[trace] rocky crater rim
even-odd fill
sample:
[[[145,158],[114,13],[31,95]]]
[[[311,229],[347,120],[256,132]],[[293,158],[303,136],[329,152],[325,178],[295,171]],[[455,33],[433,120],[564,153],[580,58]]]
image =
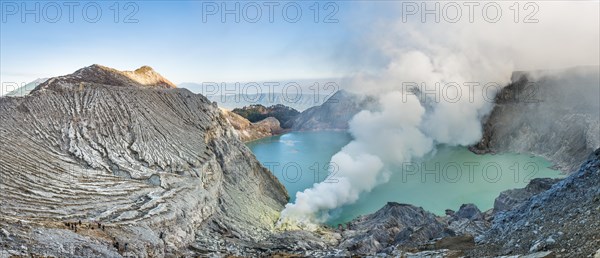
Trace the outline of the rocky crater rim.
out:
[[[94,64],[83,68],[75,72],[76,73],[82,70],[99,70],[122,75],[140,84],[147,86],[152,86],[161,83],[166,84],[167,88],[178,88],[175,84],[171,82],[153,69],[153,68],[147,65],[144,65],[138,68],[133,71],[128,71],[126,70],[122,71],[109,67],[98,64]]]
[[[122,71],[98,64],[94,64],[75,71],[74,73],[66,75],[51,78],[37,86],[32,92],[48,89],[59,89],[67,87],[84,87],[90,84],[96,84],[110,86],[167,89],[177,88],[177,86],[157,72],[152,67],[145,65],[133,71]]]

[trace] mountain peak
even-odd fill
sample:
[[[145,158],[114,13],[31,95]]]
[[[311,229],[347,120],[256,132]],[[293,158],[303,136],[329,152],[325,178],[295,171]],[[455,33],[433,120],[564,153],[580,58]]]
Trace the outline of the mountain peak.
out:
[[[176,85],[171,82],[155,71],[152,67],[145,65],[140,67],[133,71],[121,71],[116,69],[101,65],[97,64],[93,64],[93,65],[83,68],[75,72],[74,74],[80,75],[84,74],[93,76],[94,74],[98,75],[107,73],[112,74],[116,77],[123,76],[131,80],[140,85],[148,87],[167,88],[176,88]],[[113,85],[108,83],[106,84]]]
[[[99,84],[113,86],[151,88],[175,88],[177,86],[165,78],[149,66],[143,66],[133,71],[122,71],[98,64],[94,64],[80,69],[71,74],[52,78],[40,85],[34,90],[53,88],[60,84],[61,87],[77,85],[84,83]]]
[[[123,71],[122,73],[126,76],[135,81],[141,84],[146,86],[150,86],[155,85],[164,88],[176,88],[176,85],[171,82],[155,71],[152,67],[144,65],[134,71]]]
[[[155,73],[154,69],[152,67],[145,65],[143,66],[142,66],[134,71],[136,73]]]

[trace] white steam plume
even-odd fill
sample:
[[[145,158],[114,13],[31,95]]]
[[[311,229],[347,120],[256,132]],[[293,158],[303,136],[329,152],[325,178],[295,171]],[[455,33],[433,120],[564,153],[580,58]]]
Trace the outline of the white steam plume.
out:
[[[357,201],[361,193],[368,192],[378,185],[387,181],[390,174],[404,162],[421,157],[430,152],[439,144],[458,145],[466,146],[477,142],[482,137],[481,118],[491,110],[493,96],[498,88],[509,83],[512,72],[516,69],[540,69],[582,65],[598,65],[598,2],[584,3],[553,2],[549,3],[539,3],[539,24],[519,24],[510,19],[495,23],[477,22],[472,24],[467,21],[456,24],[409,24],[398,21],[377,31],[371,39],[372,47],[376,47],[389,61],[385,69],[374,74],[358,74],[352,78],[353,91],[377,94],[380,106],[376,111],[360,111],[350,122],[350,132],[355,139],[333,156],[331,162],[340,166],[336,174],[337,183],[317,183],[311,188],[297,194],[295,203],[287,204],[279,223],[283,227],[298,225],[306,227],[328,219],[328,211]],[[439,94],[417,96],[405,86],[414,85],[425,85],[425,90],[437,89]],[[504,12],[509,10],[508,4],[502,4]],[[483,87],[489,83],[497,87]],[[441,83],[440,88],[435,88],[436,83]],[[451,83],[453,87],[443,87]]]

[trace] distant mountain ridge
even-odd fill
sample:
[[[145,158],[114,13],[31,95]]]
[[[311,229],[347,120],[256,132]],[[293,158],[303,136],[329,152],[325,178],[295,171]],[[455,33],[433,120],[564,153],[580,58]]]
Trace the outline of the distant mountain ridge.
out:
[[[337,78],[326,78],[324,79],[309,79],[249,82],[209,83],[192,83],[188,82],[179,84],[179,87],[186,88],[195,93],[202,94],[210,100],[215,102],[221,107],[228,109],[241,108],[245,106],[253,105],[257,104],[265,106],[270,106],[280,104],[302,111],[314,106],[320,105],[341,88],[340,83],[341,79]]]
[[[329,98],[321,105],[312,107],[304,111],[294,119],[292,129],[300,131],[321,130],[348,130],[348,123],[354,115],[363,110],[374,108],[377,104],[376,98],[369,96],[363,96],[344,90],[339,90],[334,95]]]
[[[4,95],[6,97],[19,97],[28,95],[28,94],[38,86],[48,80],[48,78],[39,78],[23,86],[11,91]]]
[[[207,95],[208,99],[217,103],[221,107],[229,109],[241,108],[245,106],[256,105],[271,106],[281,104],[295,109],[301,111],[305,110],[314,106],[320,105],[325,102],[330,95],[326,94],[299,94],[297,95],[293,94],[269,93],[261,93],[259,94],[244,94],[222,95]]]
[[[278,120],[281,124],[282,128],[290,128],[293,126],[292,121],[301,113],[296,110],[290,107],[280,104],[278,104],[266,107],[257,103],[256,105],[252,105],[241,108],[236,108],[231,111],[247,119],[251,122],[258,122],[269,117],[272,117]]]

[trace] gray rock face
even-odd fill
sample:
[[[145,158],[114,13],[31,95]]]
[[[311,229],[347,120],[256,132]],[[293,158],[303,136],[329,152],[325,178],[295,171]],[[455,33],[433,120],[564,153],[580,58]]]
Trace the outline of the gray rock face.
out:
[[[495,107],[484,125],[484,136],[480,143],[472,148],[475,152],[512,152],[529,153],[548,158],[560,169],[566,172],[575,171],[584,160],[586,156],[600,146],[600,86],[600,76],[599,67],[581,67],[561,71],[545,72],[517,72],[513,74],[513,83],[506,87],[496,96]]]
[[[508,190],[501,192],[499,196],[495,199],[494,206],[494,212],[498,212],[503,211],[514,209],[525,202],[531,197],[547,190],[551,188],[553,184],[558,182],[562,179],[542,178],[536,178],[531,180],[525,188],[514,189]]]
[[[376,104],[375,98],[370,97],[365,97],[354,94],[344,90],[340,90],[333,95],[321,105],[310,108],[304,111],[294,119],[292,129],[301,131],[320,130],[348,130],[348,123],[354,115],[363,110],[373,108]]]
[[[475,239],[479,239],[481,235],[482,235],[489,230],[491,224],[487,221],[483,220],[470,220],[466,218],[460,218],[458,219],[451,219],[449,223],[448,229],[452,230],[455,234],[460,236],[463,235],[469,235]]]
[[[597,234],[600,230],[600,170],[600,149],[596,149],[578,170],[565,179],[555,184],[548,190],[532,197],[515,209],[496,214],[491,230],[487,232],[482,245],[473,256],[496,254],[523,254],[531,252],[550,251],[557,255],[565,257],[587,257],[593,255],[600,245],[600,239]]]
[[[406,204],[402,204],[390,202],[381,209],[372,214],[360,217],[350,222],[347,229],[343,233],[339,248],[347,250],[355,254],[372,255],[381,252],[390,247],[415,247],[432,239],[451,235],[452,233],[446,230],[446,225],[439,220],[435,215],[421,208]]]
[[[5,250],[62,257],[81,256],[109,256],[128,255],[140,257],[186,254],[189,244],[207,241],[200,233],[210,234],[210,239],[226,235],[240,241],[259,242],[268,235],[288,198],[287,192],[274,176],[258,162],[237,136],[221,111],[202,96],[193,94],[187,90],[172,88],[170,83],[148,67],[143,67],[133,72],[122,72],[95,65],[77,70],[75,74],[49,79],[29,95],[21,98],[0,98],[0,189],[0,227],[10,235],[0,234],[0,240]],[[67,224],[80,221],[76,232]],[[98,231],[97,221],[106,227]],[[114,242],[120,242],[120,249],[113,247]],[[50,244],[60,238],[59,244]]]

